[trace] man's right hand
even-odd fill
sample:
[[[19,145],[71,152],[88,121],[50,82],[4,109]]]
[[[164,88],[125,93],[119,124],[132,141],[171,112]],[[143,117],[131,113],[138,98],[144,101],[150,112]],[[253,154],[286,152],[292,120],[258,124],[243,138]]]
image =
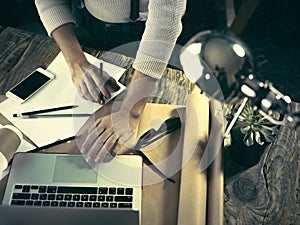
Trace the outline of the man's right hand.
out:
[[[109,74],[95,66],[95,65],[90,64],[87,60],[83,60],[83,62],[77,63],[69,63],[69,70],[71,74],[73,82],[79,93],[82,97],[88,100],[93,102],[97,102],[101,104],[105,104],[105,99],[109,99],[111,96],[110,91],[116,91],[120,88],[115,79],[109,76]]]
[[[62,52],[65,58],[71,74],[73,82],[78,91],[82,97],[93,102],[98,102],[101,104],[105,104],[105,98],[108,99],[111,97],[110,92],[118,90],[120,88],[116,81],[105,72],[102,73],[99,68],[93,65],[88,62],[76,37],[73,24],[64,24],[53,31],[51,35],[55,40]]]

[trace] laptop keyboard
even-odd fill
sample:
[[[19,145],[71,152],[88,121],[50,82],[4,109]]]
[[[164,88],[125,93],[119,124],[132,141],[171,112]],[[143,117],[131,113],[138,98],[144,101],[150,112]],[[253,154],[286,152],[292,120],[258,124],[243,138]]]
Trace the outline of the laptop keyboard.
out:
[[[133,188],[115,187],[83,187],[61,186],[50,186],[28,185],[15,185],[14,190],[10,204],[12,205],[25,206],[53,207],[73,207],[100,208],[132,208],[133,196]]]

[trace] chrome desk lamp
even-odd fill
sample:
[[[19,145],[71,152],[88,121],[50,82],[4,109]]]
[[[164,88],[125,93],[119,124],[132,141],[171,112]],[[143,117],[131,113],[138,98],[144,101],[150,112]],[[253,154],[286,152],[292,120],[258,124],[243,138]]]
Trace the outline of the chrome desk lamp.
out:
[[[235,35],[228,30],[210,30],[201,32],[192,37],[186,44],[180,54],[180,61],[184,71],[191,81],[195,82],[199,87],[203,91],[209,96],[223,103],[234,104],[238,102],[242,102],[235,116],[227,127],[224,136],[228,135],[233,126],[249,99],[252,99],[251,103],[254,110],[257,110],[274,124],[281,125],[286,122],[290,123],[293,126],[297,126],[300,124],[299,120],[300,113],[292,113],[290,109],[291,98],[277,90],[270,81],[260,81],[255,78],[255,68],[252,55],[247,45]],[[286,116],[286,121],[276,119],[275,114],[279,113]],[[199,73],[196,72],[197,68],[203,70]]]

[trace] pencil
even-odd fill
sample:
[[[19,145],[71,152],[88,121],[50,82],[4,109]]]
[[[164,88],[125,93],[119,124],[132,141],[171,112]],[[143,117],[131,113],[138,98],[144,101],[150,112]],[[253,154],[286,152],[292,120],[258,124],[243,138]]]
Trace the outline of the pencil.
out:
[[[35,153],[46,150],[47,149],[51,147],[53,147],[76,139],[76,136],[72,136],[64,139],[60,139],[56,141],[46,145],[39,147],[36,148],[28,151],[24,153]],[[9,161],[8,165],[12,165],[11,164],[13,160],[13,158]]]
[[[65,106],[52,108],[39,110],[27,112],[13,114],[13,117],[18,117],[27,116],[31,115],[44,113],[56,111],[70,109],[78,107],[78,105],[68,105],[70,106]]]
[[[54,114],[38,115],[24,115],[18,116],[20,115],[16,116],[21,119],[27,119],[44,118],[54,118],[71,117],[87,117],[92,115],[93,114],[83,113],[81,114]]]
[[[101,92],[99,94],[100,102],[98,103],[103,104],[105,103],[105,100],[102,92],[99,90]],[[104,63],[100,62],[100,77],[103,77],[103,64]]]

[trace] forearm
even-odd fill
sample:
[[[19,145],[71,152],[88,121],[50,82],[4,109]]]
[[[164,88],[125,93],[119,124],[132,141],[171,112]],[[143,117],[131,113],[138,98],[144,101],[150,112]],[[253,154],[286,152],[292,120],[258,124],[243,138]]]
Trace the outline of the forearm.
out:
[[[87,62],[83,52],[79,42],[77,38],[76,37],[74,30],[74,25],[70,23],[69,24],[65,24],[59,27],[52,32],[52,36],[54,40],[55,40],[62,52],[68,65],[73,65],[77,64],[79,65],[83,62]]]
[[[123,110],[130,111],[130,115],[134,118],[139,119],[141,115],[148,100],[148,97],[152,95],[151,94],[154,88],[155,84],[157,80],[139,71],[135,70],[131,83],[129,87],[125,98],[122,104],[121,110]]]
[[[132,67],[152,77],[157,78],[161,77],[168,63],[170,57],[174,48],[177,39],[182,29],[181,19],[183,15],[185,10],[186,0],[174,0],[170,1],[154,0],[149,0],[149,12],[145,30],[141,41],[139,47],[135,60]]]

